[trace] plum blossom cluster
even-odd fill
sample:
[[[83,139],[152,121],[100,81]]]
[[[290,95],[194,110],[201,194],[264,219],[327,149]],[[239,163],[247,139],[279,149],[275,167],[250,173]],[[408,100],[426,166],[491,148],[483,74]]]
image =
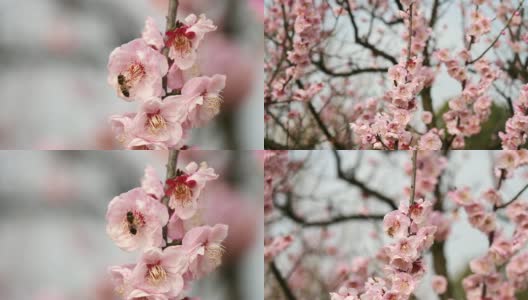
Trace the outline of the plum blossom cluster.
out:
[[[350,124],[354,134],[354,140],[361,148],[370,149],[408,149],[416,147],[422,150],[438,150],[443,146],[439,136],[443,134],[443,130],[432,129],[421,136],[412,131],[409,126],[413,113],[417,111],[417,96],[423,89],[432,85],[434,78],[434,74],[430,67],[425,66],[421,54],[426,46],[431,30],[421,12],[420,7],[420,1],[414,1],[406,5],[406,10],[401,12],[405,25],[410,29],[403,34],[404,40],[408,41],[408,45],[402,49],[399,63],[389,68],[388,74],[392,87],[383,96],[380,102],[384,104],[385,111],[377,112],[377,107],[381,104],[376,104],[376,100],[371,100],[367,107],[374,108],[367,110],[371,115],[360,117]],[[423,119],[427,125],[432,121],[430,113],[426,112]]]
[[[266,215],[270,214],[273,208],[273,194],[279,183],[286,173],[288,165],[288,151],[265,151],[264,164],[264,211]]]
[[[152,18],[147,18],[141,38],[136,39],[117,48],[110,54],[108,65],[108,82],[116,91],[119,97],[127,102],[139,101],[137,112],[126,113],[122,115],[114,115],[110,117],[110,123],[118,141],[127,149],[178,149],[183,147],[191,129],[205,125],[219,113],[222,102],[221,93],[225,86],[225,75],[199,76],[197,64],[197,52],[201,42],[208,33],[216,30],[216,26],[203,15],[198,16],[191,14],[181,21],[176,21],[175,28],[170,28],[163,35]]]
[[[270,216],[273,210],[273,200],[274,194],[285,190],[287,188],[282,185],[282,180],[286,175],[288,168],[288,151],[265,151],[264,158],[264,210],[265,216]],[[272,259],[291,245],[294,239],[293,235],[288,234],[288,235],[273,237],[267,237],[264,241],[264,257],[265,261],[271,261]]]
[[[127,252],[141,251],[137,263],[113,266],[109,268],[116,292],[123,299],[130,300],[134,299],[167,300],[188,299],[185,295],[193,281],[202,278],[220,266],[224,250],[222,243],[227,235],[228,229],[227,225],[219,224],[212,226],[204,225],[200,217],[200,210],[203,206],[200,200],[200,194],[208,182],[217,178],[217,174],[204,163],[200,165],[192,162],[182,170],[177,169],[175,177],[166,179],[165,186],[152,167],[147,167],[140,186],[116,197],[108,204],[106,232],[118,247]]]
[[[355,299],[369,300],[378,299],[409,299],[415,289],[426,273],[426,267],[423,255],[431,247],[435,240],[445,240],[449,232],[449,220],[439,212],[433,210],[434,201],[424,200],[424,197],[432,197],[439,177],[447,166],[447,160],[437,152],[431,151],[420,151],[415,163],[407,169],[410,176],[415,171],[414,196],[420,198],[416,201],[412,201],[412,195],[410,202],[402,201],[398,209],[389,213],[384,216],[383,225],[384,232],[394,241],[388,245],[383,246],[375,257],[382,265],[383,276],[374,276],[368,273],[368,267],[357,267],[361,265],[368,265],[369,260],[363,257],[355,263],[346,275],[347,279],[336,293],[331,293],[332,300]],[[437,276],[433,282],[436,291],[440,294],[446,290],[446,279],[442,276]],[[411,195],[411,187],[406,190]]]
[[[478,82],[473,83],[467,73],[465,66],[470,59],[470,55],[467,49],[462,50],[458,55],[458,59],[451,57],[447,49],[443,49],[438,52],[436,56],[446,67],[450,76],[460,82],[463,88],[462,93],[448,102],[449,110],[443,114],[443,118],[446,125],[447,131],[452,137],[453,141],[451,147],[455,149],[464,147],[465,142],[464,138],[478,134],[481,130],[481,124],[487,121],[491,113],[491,106],[492,102],[491,98],[487,93],[492,84],[500,75],[500,71],[496,69],[485,59],[481,59],[474,64],[475,69],[480,78]]]
[[[501,140],[504,149],[515,149],[522,147],[524,119],[522,113],[511,104],[518,87],[528,82],[525,57],[528,39],[525,0],[503,1],[469,1],[464,5],[448,6],[440,1],[340,1],[275,0],[268,2],[265,32],[266,48],[265,72],[266,76],[265,95],[266,149],[313,149],[330,147],[338,149],[417,149],[422,150],[459,149],[488,143],[495,148]],[[446,47],[441,36],[461,31],[460,45]],[[506,132],[500,133],[505,122],[502,116],[508,109],[511,119],[506,126]],[[445,19],[447,15],[460,17],[461,23]],[[446,80],[445,74],[457,81]],[[450,84],[445,90],[443,84]]]
[[[383,263],[383,277],[369,277],[363,286],[358,289],[348,288],[342,288],[336,293],[331,293],[332,300],[352,299],[409,299],[418,283],[422,279],[426,272],[423,254],[433,245],[436,227],[428,224],[428,220],[432,211],[432,204],[429,200],[420,199],[412,203],[402,203],[398,209],[385,215],[383,227],[388,236],[394,239],[394,242],[383,247],[378,255],[377,259]]]
[[[321,25],[322,21],[321,14],[329,7],[328,3],[316,6],[313,1],[307,0],[292,1],[286,5],[283,0],[273,0],[270,5],[265,21],[265,31],[279,42],[270,44],[265,64],[265,72],[269,74],[272,69],[283,68],[265,81],[269,82],[265,88],[265,102],[273,101],[278,102],[291,98],[297,101],[308,101],[322,89],[323,85],[319,83],[306,86],[297,86],[292,84],[307,72],[307,68],[311,63],[311,54],[320,42],[322,38],[322,32]],[[283,47],[274,47],[282,43]],[[283,18],[284,14],[288,18]]]
[[[522,252],[528,241],[528,203],[517,199],[517,195],[512,200],[504,199],[500,190],[503,181],[512,176],[515,169],[528,164],[528,152],[523,151],[504,151],[497,158],[495,165],[498,183],[497,187],[486,190],[481,196],[475,197],[467,187],[449,193],[448,197],[466,212],[470,224],[488,237],[490,245],[485,254],[472,260],[469,264],[472,274],[463,279],[463,285],[467,299],[516,299],[514,294],[528,288],[528,265],[526,261],[527,252]],[[513,234],[509,235],[498,225],[497,218],[500,209],[505,209],[505,214],[515,227]]]
[[[512,150],[518,149],[523,146],[526,142],[527,138],[528,126],[528,84],[522,87],[520,94],[515,104],[515,110],[514,114],[506,123],[505,132],[500,132],[499,136],[502,142],[502,148]]]

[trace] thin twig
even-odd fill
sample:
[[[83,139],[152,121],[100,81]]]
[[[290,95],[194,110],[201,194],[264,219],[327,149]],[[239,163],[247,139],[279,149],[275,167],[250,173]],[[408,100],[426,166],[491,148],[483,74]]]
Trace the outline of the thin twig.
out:
[[[409,63],[411,56],[412,34],[413,36],[412,21],[413,7],[413,3],[411,3],[409,7],[409,37],[408,44],[407,63]]]
[[[169,0],[168,13],[167,12],[166,23],[166,32],[173,30],[176,26],[176,22],[177,12],[179,4],[179,0]],[[167,75],[165,75],[162,80],[162,82],[163,88],[167,95]],[[169,55],[169,47],[164,47],[162,51],[162,53],[169,61],[168,53]]]
[[[496,206],[496,210],[504,208],[510,205],[511,204],[520,197],[523,192],[528,188],[528,184],[524,186],[512,199],[505,203],[500,205]]]
[[[508,28],[512,20],[515,15],[520,9],[522,6],[524,2],[524,0],[522,0],[517,8],[512,14],[507,22],[507,24],[505,26],[499,33],[493,42],[489,45],[487,49],[486,49],[476,58],[468,62],[467,64],[472,64],[476,62],[484,56],[490,49],[494,47],[494,46],[498,41],[503,32]]]
[[[413,150],[412,163],[412,175],[411,190],[409,206],[414,204],[415,194],[416,183],[417,163],[417,156],[418,150]]]
[[[170,150],[166,167],[167,171],[166,174],[166,179],[170,179],[175,177],[177,172],[177,163],[179,154],[179,150]],[[163,238],[166,244],[164,248],[168,247],[169,246],[175,242],[169,243],[168,242],[168,229],[167,225],[163,227]],[[169,219],[173,212],[168,206],[169,198],[169,197],[165,195],[162,199],[162,203],[168,208],[169,212]]]

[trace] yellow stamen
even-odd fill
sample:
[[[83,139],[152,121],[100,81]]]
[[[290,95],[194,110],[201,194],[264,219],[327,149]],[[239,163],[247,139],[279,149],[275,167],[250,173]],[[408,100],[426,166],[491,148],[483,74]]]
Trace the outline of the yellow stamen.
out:
[[[166,128],[166,122],[164,118],[160,115],[158,114],[154,114],[156,115],[152,115],[148,120],[149,131],[152,133],[156,133],[160,130]]]
[[[190,187],[183,183],[177,183],[173,190],[172,197],[175,201],[171,201],[170,206],[174,209],[178,205],[182,207],[185,207],[191,204],[192,195],[192,191]]]
[[[217,243],[213,243],[211,244],[207,244],[205,247],[205,255],[210,262],[216,267],[220,265],[222,260],[222,257],[225,251],[225,249],[221,244]]]
[[[166,280],[167,276],[167,274],[165,270],[158,264],[149,268],[148,273],[148,280],[153,284],[158,284]]]

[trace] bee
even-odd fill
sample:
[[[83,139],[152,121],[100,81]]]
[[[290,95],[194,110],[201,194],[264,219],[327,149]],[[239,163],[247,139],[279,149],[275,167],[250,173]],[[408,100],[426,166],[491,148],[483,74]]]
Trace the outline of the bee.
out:
[[[132,235],[136,235],[137,233],[137,229],[135,224],[134,223],[134,216],[132,212],[130,211],[128,212],[127,213],[127,218],[128,226],[129,230]]]
[[[118,80],[118,84],[121,92],[124,96],[128,98],[130,96],[129,87],[127,84],[125,75],[119,74],[117,78]]]

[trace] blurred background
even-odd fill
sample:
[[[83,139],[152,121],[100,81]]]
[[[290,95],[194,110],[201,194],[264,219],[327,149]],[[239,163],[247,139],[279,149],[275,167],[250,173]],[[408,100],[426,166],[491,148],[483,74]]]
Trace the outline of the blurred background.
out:
[[[108,204],[113,197],[140,185],[144,169],[148,165],[153,166],[164,181],[167,152],[161,151],[0,151],[0,208],[0,299],[35,300],[114,300],[113,289],[106,274],[108,266],[135,262],[139,256],[138,252],[128,253],[120,250],[105,233],[106,223],[105,216]],[[257,152],[213,151],[182,151],[177,166],[182,168],[191,160],[198,162],[205,161],[219,173],[219,179],[207,185],[201,199],[208,204],[203,217],[210,224],[222,223],[230,225],[222,267],[202,280],[195,283],[191,294],[209,300],[263,299],[262,199],[263,187],[262,163]]]
[[[291,183],[291,204],[298,216],[310,221],[325,220],[338,216],[361,214],[374,215],[385,214],[391,210],[386,204],[371,196],[357,186],[361,184],[392,199],[400,200],[408,198],[403,190],[410,185],[410,176],[405,172],[411,168],[410,151],[338,151],[342,169],[346,175],[357,180],[357,184],[338,178],[336,158],[332,150],[324,151],[289,151],[289,170],[298,169],[288,173],[286,180]],[[374,257],[381,247],[392,241],[383,231],[381,220],[368,220],[337,222],[329,226],[304,226],[289,218],[285,212],[276,206],[274,214],[266,221],[265,238],[292,234],[294,242],[273,260],[286,279],[291,290],[295,292],[297,299],[330,299],[329,292],[336,292],[357,257]],[[454,203],[446,199],[443,204],[447,215],[452,219],[450,234],[445,243],[445,254],[447,261],[447,270],[454,289],[454,299],[465,299],[461,283],[463,278],[470,274],[469,261],[486,253],[488,246],[487,236],[470,225],[464,210],[456,211]],[[449,151],[447,168],[440,182],[440,190],[442,194],[453,188],[469,187],[473,196],[477,197],[496,184],[493,174],[493,161],[500,151],[467,151]],[[527,167],[521,167],[502,185],[501,194],[506,199],[510,199],[527,183],[528,171]],[[438,300],[431,287],[433,265],[430,251],[425,257],[428,271],[416,290],[416,299]],[[265,299],[286,299],[271,271],[265,274]],[[514,228],[501,212],[497,221],[507,236],[511,235]],[[276,205],[285,205],[287,200],[285,194],[277,194]],[[516,299],[528,299],[528,290],[522,294],[518,294]],[[518,201],[527,201],[528,194],[523,194]],[[370,270],[376,270],[371,261]]]
[[[113,89],[106,82],[108,56],[113,49],[140,36],[147,16],[153,16],[160,29],[164,29],[168,0],[1,0],[0,8],[0,87],[2,99],[0,113],[0,149],[121,149],[120,145],[115,142],[107,120],[109,115],[135,111],[137,104],[120,100]],[[218,73],[227,74],[227,85],[224,91],[223,113],[205,128],[196,130],[188,143],[202,149],[261,149],[263,138],[262,106],[263,84],[263,36],[262,32],[263,12],[263,0],[180,0],[179,18],[191,13],[204,13],[218,25],[218,30],[205,38],[199,53],[199,64],[204,76]]]

